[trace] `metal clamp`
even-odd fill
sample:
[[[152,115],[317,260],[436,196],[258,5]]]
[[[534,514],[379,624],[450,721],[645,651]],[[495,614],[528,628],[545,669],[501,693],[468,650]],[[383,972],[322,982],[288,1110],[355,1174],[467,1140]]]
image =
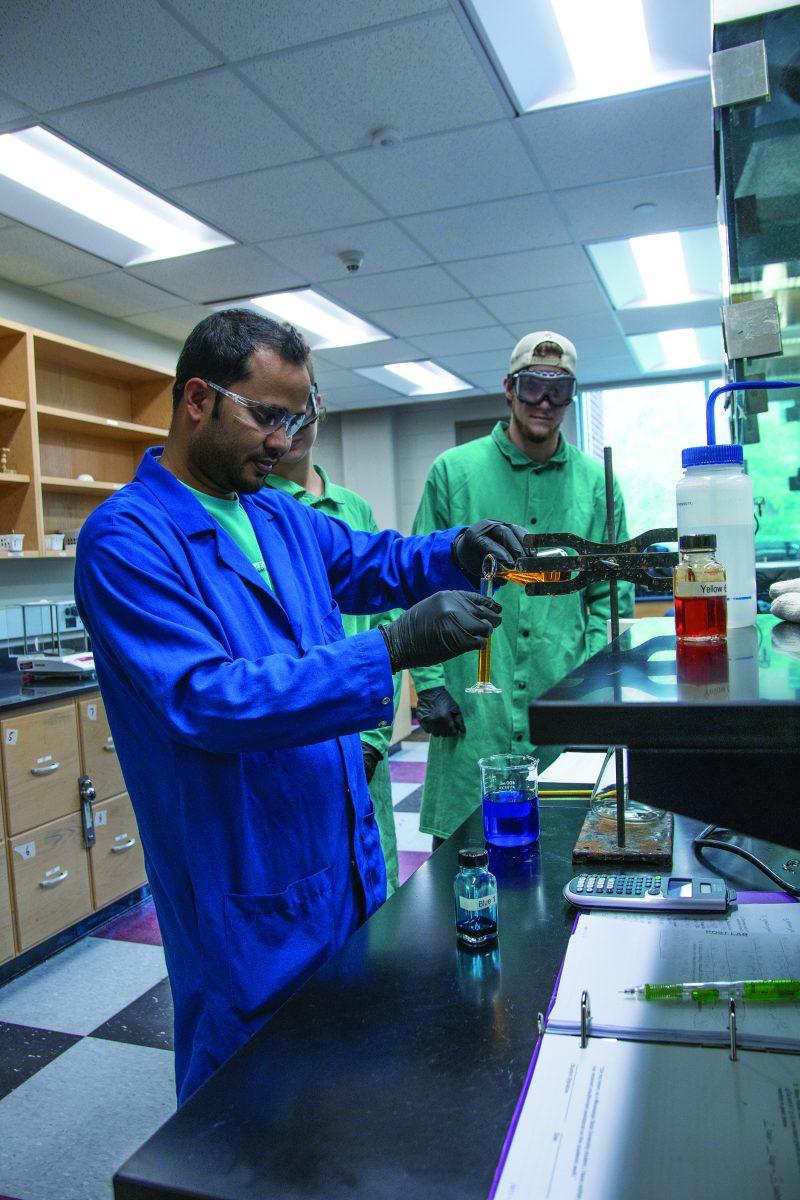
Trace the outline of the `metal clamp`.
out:
[[[136,839],[124,833],[119,835],[115,838],[115,842],[120,842],[122,839],[129,838],[124,844],[110,846],[112,853],[122,853],[132,848],[136,843]]]
[[[591,1014],[589,996],[588,991],[584,989],[581,994],[580,1013],[580,1045],[582,1049],[588,1045],[589,1031],[589,1025]]]
[[[60,768],[60,762],[55,762],[48,765],[35,767],[31,768],[31,774],[37,777],[51,774]]]
[[[571,549],[577,553],[558,560],[557,571],[560,578],[550,582],[533,582],[526,585],[525,590],[528,595],[559,595],[577,591],[599,581],[626,581],[653,587],[663,582],[651,573],[654,568],[670,568],[678,562],[677,553],[667,551],[645,553],[653,544],[678,541],[677,528],[663,527],[649,530],[624,542],[592,542],[571,533],[529,534],[523,539],[524,549],[536,552],[533,556],[520,558],[515,564],[515,570],[526,573],[545,572],[555,574],[552,556],[539,556],[538,551],[545,547],[559,547]]]
[[[41,888],[48,888],[53,887],[61,883],[69,877],[69,870],[62,870],[57,866],[46,872],[44,879],[40,881]]]

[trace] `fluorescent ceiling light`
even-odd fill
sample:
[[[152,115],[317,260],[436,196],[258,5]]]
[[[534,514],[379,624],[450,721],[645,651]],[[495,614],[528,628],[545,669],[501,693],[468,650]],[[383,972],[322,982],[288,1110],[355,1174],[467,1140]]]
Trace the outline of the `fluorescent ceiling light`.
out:
[[[358,373],[391,389],[409,396],[446,394],[471,389],[472,385],[429,360],[387,364],[381,367],[356,369]]]
[[[650,85],[654,75],[641,0],[556,0],[552,0],[553,9],[575,77],[578,92],[590,99],[642,89]]]
[[[709,327],[677,329],[630,336],[627,340],[644,374],[687,370],[708,367],[718,368],[723,363],[723,350],[721,329],[716,326]]]
[[[0,136],[0,210],[15,219],[122,266],[170,258],[232,244],[231,239],[126,178],[39,126]]]
[[[390,338],[389,334],[315,292],[311,289],[298,289],[259,296],[251,300],[251,304],[275,317],[292,323],[305,335],[312,349],[321,349],[357,345]]]
[[[717,233],[715,226],[703,229],[655,234],[618,241],[590,245],[588,249],[607,293],[615,309],[661,306],[721,298],[721,266]]]
[[[502,0],[462,0],[504,85],[519,113],[635,91],[708,75],[708,57],[711,50],[710,6],[697,0],[682,4],[680,19],[675,19],[674,0]]]

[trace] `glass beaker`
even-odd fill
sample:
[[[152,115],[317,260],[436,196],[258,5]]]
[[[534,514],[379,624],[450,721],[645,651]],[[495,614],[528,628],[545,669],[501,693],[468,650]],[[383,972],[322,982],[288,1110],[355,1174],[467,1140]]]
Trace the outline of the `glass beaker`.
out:
[[[490,635],[483,647],[478,652],[477,682],[464,690],[468,694],[501,694],[502,690],[490,682],[491,656],[491,648],[492,640]],[[480,586],[480,594],[491,599],[493,595],[495,574],[497,573],[497,562],[493,555],[489,554],[485,557],[482,568],[482,576]]]
[[[484,832],[486,843],[497,848],[521,848],[534,845],[540,834],[538,794],[538,759],[527,755],[509,754],[497,754],[481,758],[478,763],[481,775]]]

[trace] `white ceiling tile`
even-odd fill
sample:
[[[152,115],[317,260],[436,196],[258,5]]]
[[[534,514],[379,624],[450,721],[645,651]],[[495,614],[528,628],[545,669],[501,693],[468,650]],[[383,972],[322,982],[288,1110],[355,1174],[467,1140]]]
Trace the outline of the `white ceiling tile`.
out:
[[[305,233],[373,220],[381,216],[380,211],[328,163],[318,159],[174,190],[174,197],[192,212],[241,240],[260,242],[272,237]]]
[[[409,307],[371,313],[371,319],[382,328],[398,336],[413,338],[417,334],[454,331],[482,327],[487,323],[487,312],[474,299],[433,304],[420,304]]]
[[[590,328],[582,329],[578,326],[572,326],[568,318],[556,323],[553,331],[567,337],[575,343],[578,355],[579,373],[582,373],[582,366],[587,356],[595,357],[600,356],[607,357],[615,354],[627,352],[627,344],[623,335],[616,329],[593,333]],[[533,331],[528,323],[508,327],[515,339],[521,339]]]
[[[458,206],[514,195],[523,195],[544,190],[544,185],[508,120],[469,129],[422,138],[387,149],[369,148],[338,156],[336,162],[390,213],[399,215]]]
[[[413,344],[421,352],[432,357],[457,355],[490,350],[510,350],[514,343],[513,339],[505,329],[498,325],[483,328],[445,333],[427,334],[418,335],[413,338]]]
[[[5,130],[18,126],[19,123],[32,115],[30,109],[5,96],[0,94],[0,129]]]
[[[474,374],[479,373],[483,375],[494,372],[499,387],[507,371],[509,358],[509,349],[502,350],[498,350],[444,357],[436,360],[451,372],[471,381]]]
[[[26,0],[26,4],[13,4],[13,16],[4,21],[0,53],[0,76],[5,91],[12,97],[41,112],[160,81],[216,65],[221,61],[154,0],[127,0],[123,3],[72,0],[68,3],[54,3],[50,0]]]
[[[265,242],[262,247],[275,259],[303,275],[309,284],[347,277],[346,268],[337,255],[344,250],[357,250],[363,253],[364,261],[358,272],[360,276],[429,264],[431,260],[393,221],[380,221]]]
[[[641,370],[630,355],[621,355],[610,358],[597,358],[586,363],[581,378],[581,387],[587,387],[593,384],[633,380],[641,377]]]
[[[45,286],[42,290],[59,298],[102,313],[112,317],[124,317],[140,313],[181,306],[181,300],[126,274],[121,269],[107,274]]]
[[[508,361],[506,361],[503,371],[499,378],[496,371],[482,372],[471,372],[471,381],[480,389],[489,394],[494,394],[501,395],[503,388],[503,380],[508,371]]]
[[[618,311],[618,318],[624,333],[631,335],[683,328],[702,328],[721,324],[721,301],[717,299],[676,305],[643,307]]]
[[[332,348],[325,351],[325,361],[338,367],[357,368],[383,365],[389,363],[411,361],[419,359],[419,353],[413,345],[398,339],[389,340],[348,347]]]
[[[542,193],[404,217],[399,223],[438,260],[443,261],[510,252],[566,243],[570,240],[570,233],[549,197]]]
[[[364,407],[370,400],[383,405],[393,403],[399,394],[388,388],[385,388],[373,381],[365,381],[368,386],[355,388],[331,388],[327,394],[337,407],[341,408]]]
[[[275,105],[290,107],[295,124],[329,153],[369,145],[371,133],[380,126],[395,126],[406,138],[502,118],[505,112],[482,66],[452,12],[441,12],[412,22],[390,25],[310,47],[298,49],[242,67],[244,73]]]
[[[129,316],[125,319],[129,323],[180,342],[184,341],[193,328],[202,320],[214,311],[200,306],[190,305],[172,309]]]
[[[30,287],[109,272],[111,264],[29,227],[10,222],[7,226],[0,229],[0,276]]]
[[[594,312],[609,312],[609,305],[600,287],[594,282],[585,282],[578,284],[568,284],[519,292],[487,298],[481,302],[500,321],[506,323],[525,321],[541,322],[544,328],[561,316],[574,316]]]
[[[511,291],[521,291],[535,286],[539,288],[558,285],[593,281],[590,268],[582,252],[574,244],[449,263],[447,270],[475,296],[501,295]]]
[[[335,282],[326,283],[324,291],[355,311],[371,313],[376,309],[398,308],[413,304],[423,299],[429,303],[459,299],[466,295],[465,291],[438,266],[427,266],[377,275],[366,276],[354,275]]]
[[[166,289],[188,300],[204,303],[231,298],[244,298],[302,285],[305,279],[276,262],[258,248],[251,246],[234,246],[219,248],[130,268],[128,272],[147,282]]]
[[[316,156],[313,147],[293,130],[229,70],[223,69],[89,104],[56,116],[48,123],[91,152],[158,189],[167,189]]]
[[[583,242],[632,236],[712,224],[717,219],[714,178],[712,169],[700,169],[668,175],[658,175],[559,191],[554,194],[556,202],[570,223],[576,237]],[[655,204],[655,210],[645,213],[633,213],[634,206],[643,203]]]
[[[230,0],[222,4],[217,0],[171,0],[172,6],[204,37],[215,43],[230,60],[255,56],[343,34],[360,29],[447,7],[445,0],[335,0],[304,0],[300,10],[295,0]]]
[[[705,79],[666,89],[658,89],[536,112],[521,117],[516,125],[535,152],[542,171],[554,189],[712,165],[713,154],[711,97],[709,79]]]

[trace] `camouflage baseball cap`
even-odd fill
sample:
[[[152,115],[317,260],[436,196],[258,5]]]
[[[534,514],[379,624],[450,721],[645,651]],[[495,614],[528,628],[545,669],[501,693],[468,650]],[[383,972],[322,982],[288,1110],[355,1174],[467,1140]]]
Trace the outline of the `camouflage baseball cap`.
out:
[[[577,355],[575,347],[571,341],[563,336],[551,331],[537,331],[527,335],[518,342],[512,353],[509,365],[509,374],[512,375],[519,371],[537,366],[562,368],[575,377],[577,369]],[[551,352],[539,353],[540,349],[546,342],[558,347],[560,352],[556,354]]]

